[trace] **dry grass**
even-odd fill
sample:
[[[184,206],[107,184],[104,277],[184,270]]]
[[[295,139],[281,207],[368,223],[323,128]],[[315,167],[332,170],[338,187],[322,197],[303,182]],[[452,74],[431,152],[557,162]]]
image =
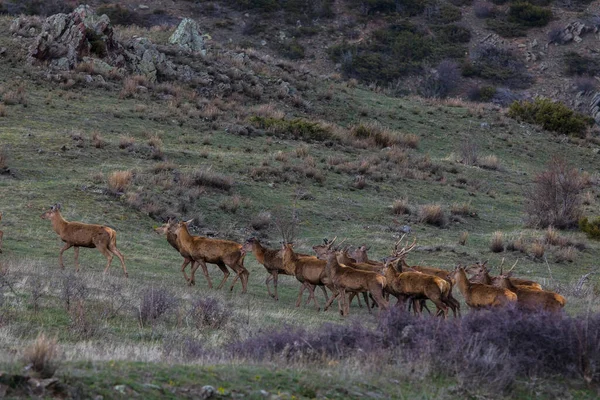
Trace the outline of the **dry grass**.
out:
[[[565,247],[561,247],[555,250],[553,254],[554,254],[555,260],[556,263],[560,263],[567,262],[571,263],[572,262],[576,259],[577,255],[577,251],[575,247],[571,246],[567,246]]]
[[[419,137],[417,135],[413,134],[403,134],[398,137],[398,144],[403,147],[416,149],[417,148],[418,148],[419,141]]]
[[[530,250],[531,254],[537,259],[541,259],[544,255],[545,251],[545,247],[543,243],[536,241],[531,245]]]
[[[498,157],[494,155],[486,155],[488,156],[481,157],[477,159],[477,165],[482,168],[492,170],[498,170],[500,167],[500,163]]]
[[[200,112],[200,116],[205,119],[211,121],[213,121],[217,119],[222,113],[222,111],[214,104],[209,103],[204,106]]]
[[[448,223],[448,218],[442,206],[438,204],[428,204],[426,205],[422,205],[419,210],[419,222],[420,222],[440,227],[445,227]]]
[[[285,118],[285,113],[277,109],[273,103],[269,103],[267,104],[263,104],[256,106],[251,109],[251,114],[266,118],[281,119]]]
[[[587,191],[583,194],[582,203],[585,205],[593,205],[595,197],[593,192],[589,191]],[[0,116],[1,114],[1,107],[0,109]]]
[[[411,214],[412,210],[408,200],[407,198],[403,198],[401,199],[395,200],[393,204],[392,205],[392,212],[396,215]]]
[[[507,243],[506,248],[507,251],[518,251],[524,253],[526,253],[526,246],[525,241],[522,235],[519,236],[519,237]]]
[[[163,143],[162,139],[157,135],[156,134],[149,137],[147,143],[150,147],[152,147],[156,149],[160,149],[162,147]]]
[[[105,148],[108,144],[104,139],[101,134],[97,131],[92,132],[92,142],[93,146],[100,149]]]
[[[233,214],[235,214],[242,204],[242,198],[238,195],[234,195],[234,196],[226,198],[220,203],[219,208],[224,211]]]
[[[278,161],[283,163],[287,163],[289,160],[288,154],[280,150],[278,151],[277,151],[274,158]]]
[[[0,103],[0,117],[5,117],[7,114],[7,109],[5,105],[6,104]]]
[[[115,194],[122,193],[129,187],[132,181],[133,177],[132,171],[126,170],[121,171],[114,171],[108,176],[107,183],[109,191]]]
[[[7,153],[5,149],[0,149],[0,170],[3,170],[8,168],[8,157]]]
[[[294,152],[295,152],[296,157],[301,158],[307,158],[305,157],[309,156],[309,147],[305,144],[303,144],[295,148]]]
[[[135,144],[135,138],[134,138],[130,136],[122,136],[119,141],[119,148],[123,149],[127,149],[132,148]]]
[[[24,350],[23,357],[24,360],[27,365],[42,378],[46,379],[52,377],[56,371],[57,367],[57,360],[59,353],[59,349],[56,338],[51,339],[47,337],[42,331],[33,343]]]
[[[503,252],[505,248],[504,245],[504,239],[503,234],[501,231],[497,231],[492,234],[492,238],[490,244],[490,249],[491,251],[496,253]]]
[[[2,96],[2,102],[7,105],[27,104],[26,92],[24,84],[19,84],[15,89],[5,92]]]
[[[477,212],[471,204],[470,202],[466,202],[462,203],[455,203],[451,205],[450,211],[452,215],[458,215],[462,216],[475,217],[477,216]]]
[[[459,237],[458,244],[463,246],[467,243],[469,235],[468,231],[463,231],[460,235]]]
[[[563,241],[558,230],[551,226],[549,226],[546,230],[544,237],[544,241],[548,244],[554,246],[561,246],[561,245]]]
[[[418,146],[418,138],[414,137],[414,138],[409,135],[403,135],[384,126],[377,122],[369,122],[365,123],[361,123],[350,128],[350,135],[359,140],[367,142],[370,147],[377,147],[381,148],[390,147],[396,145],[402,145],[405,143],[411,143]]]

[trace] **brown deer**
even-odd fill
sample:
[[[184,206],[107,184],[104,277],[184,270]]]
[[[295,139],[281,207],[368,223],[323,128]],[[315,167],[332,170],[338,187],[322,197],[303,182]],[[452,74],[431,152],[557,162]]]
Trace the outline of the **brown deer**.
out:
[[[562,296],[554,292],[539,289],[524,285],[515,285],[509,277],[512,270],[516,264],[511,269],[505,273],[500,266],[500,275],[493,278],[490,277],[486,268],[484,267],[480,269],[478,274],[473,277],[472,281],[490,282],[494,286],[507,289],[513,292],[517,295],[517,304],[522,310],[531,311],[542,310],[554,312],[560,312],[566,303],[566,299]]]
[[[453,283],[447,278],[450,271],[433,267],[413,265],[408,265],[406,262],[406,255],[416,247],[416,237],[410,246],[399,249],[398,248],[404,237],[404,234],[396,244],[395,244],[392,258],[399,260],[399,269],[403,271],[408,271],[419,272],[424,274],[438,277],[447,281],[452,287]],[[448,305],[452,311],[454,317],[460,316],[460,303],[453,296],[451,289],[447,299]],[[424,300],[420,300],[419,307],[427,309],[429,311]],[[413,304],[414,307],[417,304]]]
[[[386,292],[398,299],[398,305],[404,304],[407,299],[418,300],[422,300],[429,299],[436,305],[437,309],[436,315],[442,315],[447,319],[448,308],[451,304],[448,299],[451,292],[452,286],[449,282],[436,276],[424,274],[419,272],[404,272],[399,259],[390,262],[385,268],[385,274],[387,285],[385,288]],[[421,308],[413,304],[414,312],[421,315]]]
[[[354,259],[358,263],[364,263],[383,267],[384,263],[377,261],[369,259],[367,252],[371,249],[365,245],[363,245],[355,249],[348,251],[348,256]]]
[[[242,293],[246,293],[249,274],[248,270],[244,267],[243,263],[245,255],[241,244],[233,241],[196,236],[192,236],[189,232],[188,226],[192,220],[185,222],[179,222],[174,232],[177,238],[177,243],[180,249],[191,257],[191,259],[198,263],[192,268],[190,281],[195,282],[195,272],[200,264],[208,277],[206,263],[216,264],[223,272],[224,276],[217,289],[219,289],[224,285],[230,274],[226,267],[230,268],[237,274],[231,285],[231,292],[238,278],[242,281]]]
[[[498,286],[496,283],[500,282],[502,278],[495,276],[491,276],[486,266],[487,262],[486,261],[482,263],[479,262],[467,267],[465,271],[473,275],[473,281],[479,283]],[[513,285],[526,287],[537,290],[542,290],[542,286],[537,282],[530,280],[511,277],[509,279]],[[511,270],[514,268],[514,264]],[[502,259],[502,264],[504,261]],[[502,265],[499,267],[502,268]]]
[[[466,304],[470,307],[476,309],[491,307],[500,307],[512,304],[516,304],[517,300],[517,295],[513,292],[507,289],[497,287],[488,285],[470,282],[463,267],[459,265],[448,275],[452,283],[457,286],[465,299]]]
[[[198,263],[191,258],[191,255],[183,250],[178,243],[175,231],[177,227],[177,222],[170,220],[161,226],[154,229],[157,233],[166,235],[167,242],[181,254],[184,259],[181,270],[188,285],[195,285],[195,278],[189,277],[187,275],[185,269],[191,262],[191,270],[196,270],[198,267]],[[209,288],[213,288],[212,282],[205,264],[201,265],[203,273],[207,281]],[[226,266],[222,265],[217,265],[225,275],[229,275],[229,273]]]
[[[288,269],[284,268],[282,250],[280,249],[270,249],[263,247],[258,239],[254,237],[251,237],[244,243],[243,248],[245,252],[252,252],[259,263],[263,265],[269,274],[265,282],[269,296],[279,301],[277,288],[278,284],[278,274],[295,276],[295,270]],[[271,293],[269,282],[273,281],[274,293]],[[311,257],[305,254],[295,253],[300,257]]]
[[[2,243],[3,235],[3,231],[0,231],[0,253],[2,253]],[[2,218],[2,212],[0,212],[0,222]]]
[[[317,258],[312,256],[306,257],[301,257],[293,251],[293,243],[285,243],[283,246],[283,267],[287,270],[293,271],[297,279],[302,284],[295,307],[299,307],[302,299],[302,294],[305,289],[309,289],[309,297],[307,303],[312,299],[318,311],[320,307],[314,295],[314,290],[315,286],[324,286],[331,285],[329,280],[325,273],[326,262]],[[326,299],[328,299],[325,291]]]
[[[338,252],[332,249],[327,256],[326,273],[334,287],[337,296],[341,296],[342,315],[348,315],[349,311],[349,303],[346,298],[346,293],[349,292],[363,293],[368,292],[372,295],[380,310],[384,310],[388,308],[388,302],[384,299],[383,292],[386,285],[386,280],[384,276],[375,272],[358,270],[339,263],[338,258]]]
[[[116,231],[103,225],[89,224],[78,222],[69,222],[64,219],[60,212],[61,208],[61,204],[55,204],[47,211],[41,215],[42,219],[50,220],[54,230],[65,244],[59,254],[59,266],[64,269],[63,254],[69,248],[74,247],[76,271],[79,272],[79,247],[96,248],[107,258],[107,263],[104,271],[105,275],[108,271],[114,255],[118,257],[121,263],[125,276],[128,276],[123,256],[116,246]]]

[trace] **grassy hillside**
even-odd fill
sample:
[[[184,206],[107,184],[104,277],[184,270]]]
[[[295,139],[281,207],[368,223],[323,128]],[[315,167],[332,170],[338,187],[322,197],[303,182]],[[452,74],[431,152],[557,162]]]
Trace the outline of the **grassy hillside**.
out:
[[[592,141],[563,137],[508,118],[504,109],[455,101],[429,101],[414,97],[399,98],[330,76],[304,71],[301,67],[252,53],[252,59],[239,63],[224,48],[201,59],[177,54],[178,60],[198,68],[214,69],[212,77],[230,67],[233,82],[256,78],[263,91],[204,97],[200,83],[166,82],[128,87],[128,77],[114,77],[101,84],[85,82],[85,69],[48,81],[42,68],[26,65],[22,43],[8,34],[9,17],[0,20],[0,46],[9,49],[0,59],[0,147],[7,166],[0,178],[0,205],[4,242],[0,262],[3,268],[0,334],[3,338],[0,365],[13,372],[22,366],[22,349],[42,331],[58,338],[63,360],[57,376],[71,388],[81,387],[82,395],[117,395],[114,386],[123,384],[145,396],[194,396],[201,382],[223,389],[223,398],[241,394],[261,397],[257,390],[290,392],[288,398],[387,396],[434,398],[460,396],[451,389],[455,378],[438,377],[433,389],[414,373],[398,373],[410,383],[399,385],[395,371],[366,372],[352,360],[302,360],[293,368],[280,370],[276,360],[254,367],[251,360],[221,360],[213,353],[194,356],[194,345],[220,353],[230,344],[285,325],[316,331],[329,322],[349,325],[333,311],[317,312],[312,306],[293,307],[299,285],[293,277],[280,277],[280,302],[268,298],[264,284],[267,272],[248,254],[245,264],[250,272],[249,294],[209,289],[199,274],[196,287],[187,287],[179,270],[181,258],[153,228],[171,217],[196,220],[197,233],[239,240],[256,234],[275,247],[281,238],[272,220],[295,209],[299,217],[297,247],[306,252],[325,237],[341,236],[353,244],[372,244],[372,258],[388,256],[404,225],[409,225],[420,246],[408,258],[409,264],[426,264],[446,268],[488,259],[491,265],[519,263],[514,272],[561,291],[567,298],[566,314],[575,315],[598,311],[596,277],[577,293],[573,284],[595,267],[600,247],[577,230],[558,233],[572,245],[545,245],[544,258],[535,258],[530,246],[547,232],[523,227],[524,194],[552,156],[559,154],[588,175],[586,215],[598,216],[597,147]],[[104,259],[96,250],[81,249],[82,273],[73,276],[72,250],[65,252],[67,271],[59,271],[57,256],[62,244],[40,213],[60,201],[66,219],[109,225],[118,231],[118,246],[125,255],[130,278],[126,281],[115,262],[108,278],[101,275]],[[198,323],[189,307],[203,299],[216,298],[219,324]],[[161,292],[167,305],[165,315],[145,321],[141,316],[145,295]],[[447,221],[442,227],[422,222],[421,205],[441,205]],[[490,251],[492,236],[500,230],[506,243],[522,240],[524,251]],[[369,329],[378,325],[379,317],[353,305],[349,321],[360,321]],[[109,180],[114,171],[129,171],[132,177],[120,187]],[[277,91],[282,78],[293,85],[296,95],[279,95]],[[405,198],[411,214],[393,214],[393,203]],[[361,137],[360,124],[369,132],[382,132],[379,139]],[[460,161],[475,151],[480,162],[470,166]],[[554,385],[577,395],[582,387],[572,382],[566,390],[560,382]],[[521,382],[514,396],[532,396]],[[167,373],[163,364],[130,364],[135,361],[178,365]],[[160,385],[160,395],[140,382]],[[463,232],[469,232],[465,246],[457,243]],[[209,266],[214,283],[221,273]],[[91,384],[99,370],[103,378]],[[281,125],[265,126],[267,120]]]

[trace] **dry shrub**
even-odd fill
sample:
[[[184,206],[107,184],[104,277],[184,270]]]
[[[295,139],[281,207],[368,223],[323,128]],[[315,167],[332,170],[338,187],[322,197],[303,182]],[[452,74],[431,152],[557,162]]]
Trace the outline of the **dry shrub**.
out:
[[[441,205],[437,204],[429,204],[425,205],[422,205],[419,210],[419,222],[420,222],[440,227],[445,227],[448,223],[448,218],[444,210]]]
[[[220,329],[225,327],[231,317],[231,313],[221,302],[214,298],[207,297],[205,298],[199,298],[192,302],[191,308],[188,313],[189,318],[195,327],[200,330],[209,329]]]
[[[219,208],[224,211],[233,214],[235,214],[239,208],[242,204],[242,200],[240,196],[239,195],[236,195],[232,196],[225,199],[220,203]]]
[[[27,102],[25,86],[21,83],[16,89],[10,90],[6,92],[2,95],[2,102],[7,105],[12,105],[21,104],[25,105]]]
[[[51,339],[46,337],[45,333],[41,332],[32,344],[25,348],[23,355],[23,358],[28,367],[35,372],[42,378],[47,379],[52,377],[58,367],[57,362],[57,358],[59,354],[59,349],[56,338]]]
[[[92,143],[94,147],[101,149],[106,147],[108,143],[107,143],[99,132],[96,131],[92,133]]]
[[[407,198],[403,198],[401,199],[395,200],[393,204],[392,205],[392,212],[396,215],[411,214],[412,210],[408,200]]]
[[[505,248],[504,247],[504,243],[503,234],[501,231],[497,231],[493,233],[490,245],[490,249],[491,251],[496,253],[503,252]]]
[[[156,134],[151,136],[150,136],[147,142],[147,143],[150,147],[157,148],[161,148],[163,144],[163,142],[161,138],[157,135]]]
[[[144,104],[135,104],[133,110],[134,112],[139,113],[146,113],[148,110],[148,106]]]
[[[578,170],[569,166],[564,158],[553,157],[548,164],[546,169],[534,178],[534,186],[527,192],[525,208],[526,221],[529,226],[542,228],[553,226],[560,229],[576,226],[582,214],[582,191],[584,187],[584,183]]]
[[[402,144],[400,139],[401,135],[384,126],[377,122],[366,122],[368,123],[363,123],[353,126],[350,131],[351,135],[357,139],[367,141],[371,146],[383,148]]]
[[[280,150],[281,151],[277,151],[275,155],[275,160],[276,160],[283,163],[287,163],[288,161],[288,155],[284,152]]]
[[[232,177],[212,171],[210,167],[209,168],[201,169],[192,172],[188,179],[189,183],[193,184],[193,185],[210,187],[223,190],[228,191],[233,187],[234,181]]]
[[[304,165],[308,168],[314,168],[316,167],[316,163],[315,159],[311,156],[306,156],[304,160]]]
[[[545,247],[543,243],[536,241],[531,245],[530,250],[531,254],[537,259],[541,259],[544,255],[545,251]]]
[[[152,169],[153,174],[159,174],[163,172],[170,172],[176,169],[177,166],[173,163],[169,161],[164,161],[166,162],[160,162],[155,165]]]
[[[142,325],[158,320],[161,317],[168,312],[174,309],[177,305],[177,298],[170,292],[163,288],[150,288],[143,291],[141,302],[139,308],[139,318]]]
[[[205,119],[208,120],[213,121],[217,119],[222,113],[222,112],[216,105],[212,104],[206,104],[202,109],[200,112],[200,116]]]
[[[575,247],[571,246],[562,247],[558,248],[554,251],[555,262],[558,263],[568,262],[571,263],[576,259],[577,255],[577,251]]]
[[[134,138],[130,136],[122,136],[119,141],[119,148],[124,149],[128,149],[133,148],[133,147],[135,144],[135,138]]]
[[[361,175],[357,176],[356,176],[352,184],[353,187],[360,190],[364,189],[367,185],[365,176]]]
[[[123,193],[130,185],[132,181],[133,177],[132,171],[128,170],[122,170],[120,171],[113,171],[109,176],[107,180],[108,189],[111,193],[116,194]]]
[[[417,148],[418,148],[419,141],[419,137],[417,135],[413,134],[403,134],[398,137],[398,144],[403,147],[416,149]]]
[[[544,238],[545,243],[546,243],[553,246],[560,246],[564,243],[564,239],[561,237],[559,232],[551,226],[548,226],[545,233]]]
[[[254,230],[259,231],[266,229],[270,226],[271,222],[271,213],[267,211],[263,211],[253,218],[252,219],[250,223],[251,226]]]
[[[7,115],[6,108],[5,104],[1,103],[0,104],[0,117],[5,117]]]
[[[583,194],[582,203],[585,205],[592,205],[594,202],[594,198],[595,198],[594,194],[590,191],[588,191]]]
[[[466,202],[462,203],[453,203],[450,209],[452,215],[458,215],[462,216],[475,217],[477,216],[477,212],[471,204],[470,202]]]
[[[120,92],[119,93],[119,98],[123,99],[130,98],[134,97],[136,94],[138,89],[138,85],[136,81],[133,77],[127,77],[123,82],[123,86]]]
[[[525,242],[521,234],[519,237],[515,239],[508,242],[506,246],[506,250],[509,251],[518,251],[524,253],[526,252],[526,247]]]
[[[269,104],[264,104],[256,106],[251,109],[251,114],[266,118],[281,119],[285,118],[285,113],[281,111],[276,108],[275,104],[271,103],[267,103]]]
[[[493,155],[488,155],[483,157],[482,157],[477,160],[477,165],[482,168],[492,170],[498,170],[499,168],[499,160],[497,156]]]
[[[86,311],[85,301],[81,300],[76,302],[75,306],[69,310],[70,322],[69,331],[81,340],[88,340],[97,336],[100,331],[100,327],[98,320],[95,316],[90,316],[87,310]]]
[[[479,158],[478,154],[479,150],[478,146],[472,139],[468,139],[461,142],[459,148],[460,158],[460,162],[466,165],[477,165]]]
[[[470,234],[466,231],[464,231],[460,234],[459,238],[458,243],[463,246],[466,245],[469,235]]]
[[[296,157],[301,158],[306,158],[309,154],[309,147],[305,144],[304,144],[295,148],[294,152],[295,152]]]
[[[8,169],[8,156],[7,152],[4,148],[0,148],[0,170],[4,170]]]

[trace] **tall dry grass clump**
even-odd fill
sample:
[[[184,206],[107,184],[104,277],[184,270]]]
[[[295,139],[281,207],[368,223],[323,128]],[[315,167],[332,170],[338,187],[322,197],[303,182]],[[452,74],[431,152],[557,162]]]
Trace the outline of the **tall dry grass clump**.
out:
[[[350,135],[357,139],[367,141],[371,146],[383,148],[398,145],[402,145],[400,138],[400,134],[384,126],[377,122],[369,122],[356,125],[350,129]],[[406,141],[410,143],[410,140]]]
[[[504,241],[503,234],[501,231],[497,231],[493,233],[492,238],[490,244],[490,249],[491,251],[496,253],[503,252],[505,248],[504,245]]]
[[[128,188],[132,181],[133,177],[132,171],[126,170],[119,171],[113,171],[108,177],[107,182],[109,191],[115,194],[124,192]]]
[[[458,243],[463,246],[467,243],[469,235],[468,231],[464,231],[460,234],[459,238]]]
[[[392,213],[396,215],[411,214],[412,211],[409,202],[407,198],[403,198],[401,199],[395,200],[393,204],[392,205]]]
[[[537,241],[531,244],[530,250],[531,254],[537,259],[541,259],[544,256],[545,252],[545,248],[544,244]]]
[[[489,155],[481,157],[477,160],[477,165],[480,167],[484,169],[493,170],[498,170],[500,167],[500,162],[499,158],[495,155]]]
[[[0,170],[4,170],[8,168],[8,156],[6,150],[2,148],[1,150],[0,148]]]
[[[7,114],[6,110],[6,106],[2,103],[0,103],[0,117],[5,117]]]
[[[52,377],[58,368],[57,359],[59,353],[59,349],[56,338],[50,338],[46,337],[45,333],[41,332],[33,343],[24,349],[23,358],[29,368],[39,375],[42,378],[46,379]]]
[[[422,205],[419,210],[419,220],[420,222],[440,227],[445,227],[448,223],[448,218],[444,210],[441,205],[437,204],[429,204],[425,205]]]

